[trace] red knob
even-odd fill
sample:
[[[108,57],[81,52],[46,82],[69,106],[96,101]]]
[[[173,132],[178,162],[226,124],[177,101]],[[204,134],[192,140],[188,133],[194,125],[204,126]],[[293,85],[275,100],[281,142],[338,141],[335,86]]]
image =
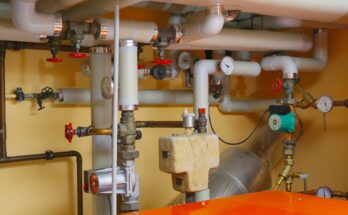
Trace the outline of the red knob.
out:
[[[281,92],[283,87],[283,84],[281,80],[277,78],[278,79],[273,80],[271,84],[272,90],[273,91],[277,93]]]
[[[61,63],[62,61],[62,59],[61,58],[53,57],[51,58],[47,58],[46,61],[48,62],[57,63]]]
[[[158,59],[159,60],[154,60],[152,63],[155,65],[171,65],[173,62],[174,61],[166,59],[162,60]]]
[[[70,53],[69,56],[73,58],[83,58],[87,57],[87,54],[79,52],[74,52],[76,53]]]
[[[207,113],[206,112],[206,109],[204,108],[199,108],[198,111],[198,113],[203,114]]]
[[[72,141],[73,137],[75,134],[75,132],[73,128],[72,123],[68,123],[70,124],[65,125],[65,137],[69,142],[70,144]]]
[[[143,64],[139,64],[138,67],[138,69],[145,69],[147,67]]]

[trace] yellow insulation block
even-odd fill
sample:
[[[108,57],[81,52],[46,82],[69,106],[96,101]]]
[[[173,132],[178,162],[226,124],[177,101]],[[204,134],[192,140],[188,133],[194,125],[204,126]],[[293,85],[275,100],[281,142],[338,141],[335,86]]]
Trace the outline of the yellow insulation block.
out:
[[[218,167],[219,163],[219,144],[218,137],[213,134],[181,134],[183,135],[178,135],[160,138],[159,143],[159,165],[161,171],[172,174],[172,182],[174,190],[185,193],[190,192],[194,192],[208,189],[208,178],[210,169]]]

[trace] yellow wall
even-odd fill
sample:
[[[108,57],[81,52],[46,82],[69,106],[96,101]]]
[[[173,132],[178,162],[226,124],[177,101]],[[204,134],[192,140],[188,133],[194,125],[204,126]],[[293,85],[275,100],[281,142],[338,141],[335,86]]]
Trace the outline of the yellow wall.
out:
[[[23,214],[31,215],[50,214],[55,215],[72,214],[76,211],[75,194],[75,163],[73,159],[62,159],[49,162],[32,162],[0,166],[0,177],[1,191],[0,198],[2,214],[18,215]],[[77,138],[70,144],[64,139],[63,132],[64,124],[71,122],[76,126],[90,125],[90,107],[64,106],[45,102],[46,109],[38,113],[35,102],[18,103],[7,101],[8,149],[9,155],[18,155],[34,153],[41,153],[48,149],[55,151],[77,150],[83,155],[84,169],[91,169],[91,138]],[[300,143],[297,152],[295,169],[304,171],[310,174],[309,186],[329,185],[336,189],[342,189],[348,191],[348,170],[345,164],[348,160],[346,153],[348,149],[348,136],[345,132],[348,128],[347,118],[348,111],[343,108],[338,108],[328,115],[328,131],[322,131],[321,114],[314,110],[299,111],[305,122],[305,134]],[[27,92],[36,92],[45,86],[58,87],[86,87],[90,84],[88,78],[79,73],[80,60],[71,59],[64,53],[59,54],[65,61],[61,64],[52,64],[45,62],[45,58],[49,56],[49,51],[26,51],[9,51],[6,58],[6,90],[9,94],[14,88],[20,86]],[[158,160],[157,143],[160,136],[183,132],[179,129],[174,130],[166,129],[143,129],[143,139],[136,144],[142,156],[137,161],[137,170],[141,178],[141,205],[143,209],[164,206],[178,194],[171,189],[171,176],[158,171]],[[346,84],[348,77],[345,72],[348,65],[347,43],[348,31],[330,32],[330,57],[327,69],[319,74],[301,74],[303,87],[312,92],[316,96],[327,93],[338,99],[342,99],[348,96]],[[222,114],[214,107],[212,111],[212,118],[216,129],[220,135],[229,140],[239,140],[247,135],[254,124],[258,114],[241,115],[235,114]],[[281,77],[281,73],[268,73],[264,72],[259,79],[233,78],[233,95],[239,98],[251,97],[258,98],[272,97],[270,89],[270,81],[276,77]],[[168,107],[164,108],[142,107],[136,113],[137,120],[180,120],[183,107]],[[153,14],[150,10],[139,14],[139,10],[130,9],[122,12],[123,18],[133,17],[159,21],[165,26],[167,15],[162,13]],[[150,79],[142,82],[141,89],[178,88],[183,85],[180,79],[173,82],[158,82]],[[91,214],[91,195],[84,193],[84,210],[86,215]],[[302,184],[296,182],[298,189]]]

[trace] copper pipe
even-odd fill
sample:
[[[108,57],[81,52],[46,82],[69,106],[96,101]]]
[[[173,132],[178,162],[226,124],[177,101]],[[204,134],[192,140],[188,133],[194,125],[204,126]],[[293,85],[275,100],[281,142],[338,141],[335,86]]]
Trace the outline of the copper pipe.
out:
[[[76,151],[54,152],[52,152],[48,151],[48,152],[41,154],[37,154],[18,156],[2,158],[0,161],[0,164],[3,164],[19,162],[31,161],[40,160],[52,160],[56,158],[60,158],[75,157],[76,159],[76,169],[77,191],[77,214],[79,215],[83,215],[83,195],[82,186],[83,188],[82,179],[82,157],[80,153]]]
[[[90,128],[88,131],[88,135],[92,136],[93,135],[112,135],[112,130],[108,128],[104,129]]]
[[[137,121],[136,123],[136,127],[139,128],[182,128],[183,126],[183,122],[181,121]]]

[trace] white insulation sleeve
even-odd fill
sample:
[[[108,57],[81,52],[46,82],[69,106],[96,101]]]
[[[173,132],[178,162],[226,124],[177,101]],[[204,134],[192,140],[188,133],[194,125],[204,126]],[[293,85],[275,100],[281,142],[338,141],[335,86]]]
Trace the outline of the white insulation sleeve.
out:
[[[91,100],[91,94],[89,89],[64,88],[60,88],[59,90],[58,88],[59,98],[59,102],[63,104],[72,104],[89,105]]]
[[[119,85],[119,105],[122,109],[126,110],[129,108],[133,108],[139,105],[138,93],[138,71],[137,67],[138,63],[137,54],[137,47],[133,40],[124,40],[120,42],[120,63],[120,69],[119,80],[120,78]]]

